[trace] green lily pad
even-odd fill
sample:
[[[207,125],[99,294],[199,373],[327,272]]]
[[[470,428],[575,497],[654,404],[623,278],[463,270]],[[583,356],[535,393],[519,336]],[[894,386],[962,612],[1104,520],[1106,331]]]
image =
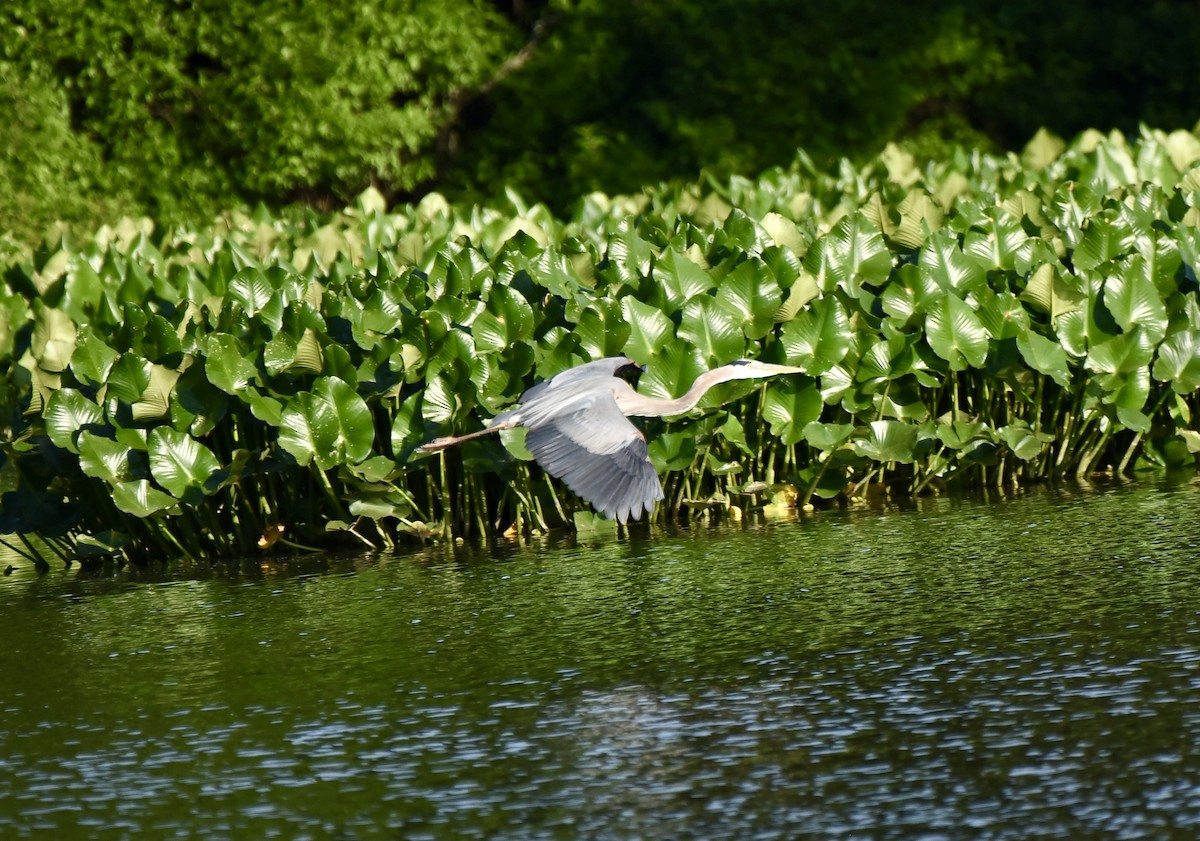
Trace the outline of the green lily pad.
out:
[[[948,362],[951,370],[963,370],[969,367],[981,368],[985,364],[988,350],[988,334],[978,316],[967,303],[953,294],[948,294],[929,306],[927,320],[927,341],[936,354]]]
[[[219,462],[210,450],[187,434],[163,425],[150,431],[148,439],[150,469],[154,480],[176,498],[195,505],[207,494],[212,493],[223,478]]]

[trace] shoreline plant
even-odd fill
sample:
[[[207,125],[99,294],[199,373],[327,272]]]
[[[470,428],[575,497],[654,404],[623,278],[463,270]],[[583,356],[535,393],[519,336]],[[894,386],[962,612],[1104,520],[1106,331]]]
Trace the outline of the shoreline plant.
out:
[[[0,312],[0,530],[7,545],[33,558],[230,558],[281,545],[319,547],[341,538],[381,549],[409,539],[451,539],[597,525],[594,517],[532,463],[517,431],[428,458],[414,452],[428,438],[477,429],[533,383],[588,359],[623,354],[647,365],[639,389],[655,397],[678,397],[701,371],[746,355],[806,367],[808,375],[762,385],[726,384],[686,417],[651,425],[651,458],[667,475],[659,518],[711,516],[775,505],[835,504],[881,486],[901,495],[1195,464],[1200,363],[1200,141],[1192,133],[1143,130],[1135,140],[1088,131],[1066,144],[1043,132],[1020,155],[994,156],[963,150],[922,167],[893,146],[865,167],[820,171],[805,155],[763,176],[650,188],[635,196],[585,196],[566,220],[509,192],[506,208],[453,206],[437,195],[391,213],[372,191],[343,213],[229,214],[208,227],[163,229],[128,219],[85,242],[44,242],[31,257],[4,257]]]

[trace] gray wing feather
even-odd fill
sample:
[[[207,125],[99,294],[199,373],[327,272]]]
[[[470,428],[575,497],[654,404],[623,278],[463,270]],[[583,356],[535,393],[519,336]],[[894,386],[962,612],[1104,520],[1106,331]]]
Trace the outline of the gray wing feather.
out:
[[[535,401],[549,392],[589,379],[615,377],[617,370],[636,363],[624,356],[604,358],[583,364],[563,371],[543,382],[535,385],[523,393],[518,403],[527,404]]]
[[[569,488],[604,514],[622,523],[640,518],[642,512],[652,510],[654,503],[664,498],[661,483],[649,458],[645,439],[620,411],[610,394],[603,394],[583,405],[530,428],[526,438],[526,445],[545,471],[565,482]]]

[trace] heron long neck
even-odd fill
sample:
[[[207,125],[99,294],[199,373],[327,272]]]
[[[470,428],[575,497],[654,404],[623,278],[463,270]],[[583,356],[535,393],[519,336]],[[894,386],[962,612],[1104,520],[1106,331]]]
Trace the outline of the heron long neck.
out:
[[[630,394],[616,394],[618,405],[626,416],[653,417],[661,417],[684,413],[695,407],[703,396],[713,385],[738,377],[729,375],[729,370],[719,368],[703,373],[682,397],[666,400],[644,396],[630,389]]]

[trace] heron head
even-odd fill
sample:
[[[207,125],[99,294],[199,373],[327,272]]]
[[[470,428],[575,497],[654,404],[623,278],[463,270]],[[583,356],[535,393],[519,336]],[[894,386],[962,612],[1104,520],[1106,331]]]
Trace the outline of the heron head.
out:
[[[638,379],[646,370],[647,366],[630,360],[628,364],[622,366],[615,371],[613,375],[632,383],[636,383]]]

